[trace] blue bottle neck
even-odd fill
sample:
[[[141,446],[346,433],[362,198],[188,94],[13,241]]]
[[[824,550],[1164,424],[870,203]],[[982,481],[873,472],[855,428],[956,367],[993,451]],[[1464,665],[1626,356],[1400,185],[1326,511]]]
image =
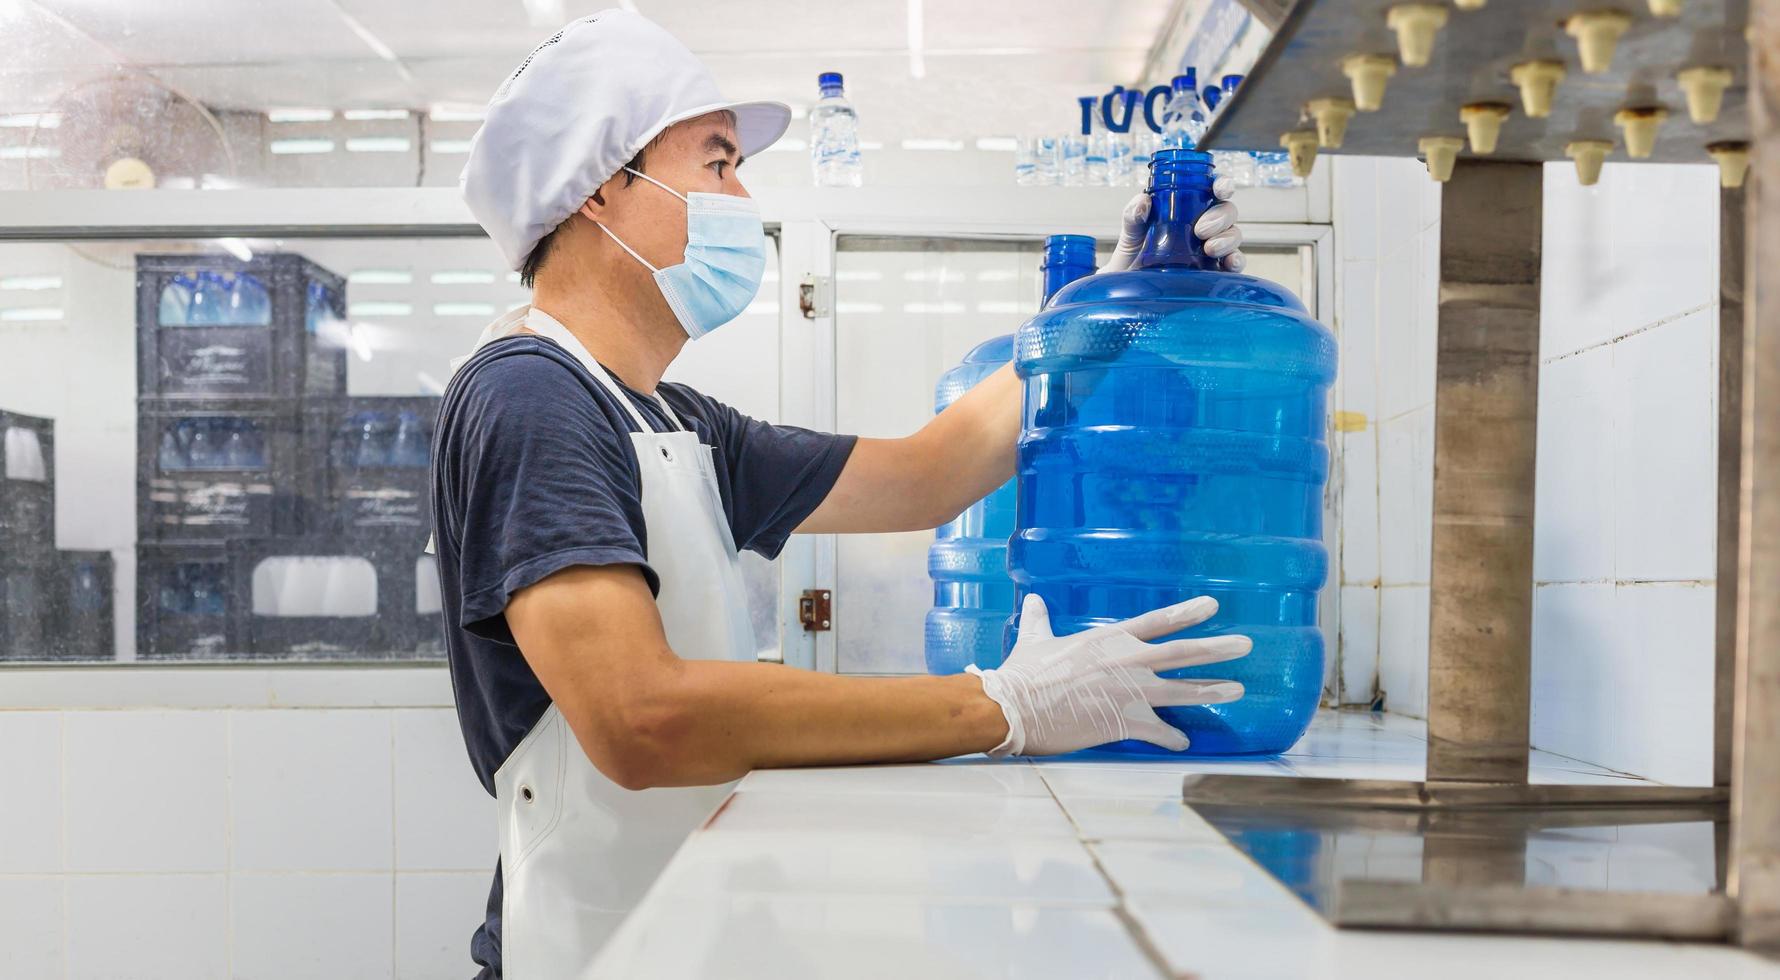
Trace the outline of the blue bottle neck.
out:
[[[1043,283],[1041,307],[1048,306],[1052,297],[1064,286],[1094,272],[1096,243],[1094,237],[1075,235],[1055,235],[1047,238],[1041,268]]]
[[[1165,149],[1156,152],[1152,160],[1149,190],[1151,209],[1147,235],[1133,268],[1188,268],[1211,271],[1218,267],[1217,261],[1205,255],[1201,242],[1192,229],[1198,217],[1215,202],[1212,192],[1213,171],[1210,154],[1186,149]]]

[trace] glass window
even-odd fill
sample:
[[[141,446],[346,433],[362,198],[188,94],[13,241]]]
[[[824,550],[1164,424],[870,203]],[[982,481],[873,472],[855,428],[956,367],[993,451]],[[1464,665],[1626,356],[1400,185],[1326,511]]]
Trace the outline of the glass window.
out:
[[[0,243],[0,428],[5,452],[0,478],[0,661],[429,659],[442,655],[443,628],[436,568],[422,550],[430,530],[429,458],[439,402],[454,358],[467,353],[485,324],[528,297],[484,238],[247,239]],[[759,418],[778,419],[780,360],[776,292],[770,286],[738,322],[684,352],[669,375]],[[779,567],[749,554],[745,568],[761,647],[778,648]],[[778,281],[775,241],[767,278]]]
[[[899,437],[917,431],[935,412],[935,383],[974,346],[997,335],[1012,333],[1039,308],[1042,240],[978,240],[950,238],[841,236],[835,257],[836,369],[837,428],[869,437]],[[835,631],[839,671],[850,673],[923,673],[923,622],[935,596],[926,566],[934,532],[838,536],[836,548]],[[1309,246],[1248,247],[1249,273],[1281,283],[1314,304]],[[1099,258],[1104,261],[1113,243],[1102,241]]]

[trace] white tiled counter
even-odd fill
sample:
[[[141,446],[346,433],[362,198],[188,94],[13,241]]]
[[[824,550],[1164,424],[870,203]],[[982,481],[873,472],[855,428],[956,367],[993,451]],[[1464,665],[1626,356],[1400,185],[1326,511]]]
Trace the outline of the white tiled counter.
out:
[[[1293,752],[1270,760],[992,762],[977,757],[930,765],[756,772],[747,777],[720,811],[683,846],[645,900],[620,929],[588,975],[629,980],[660,978],[1049,978],[1318,978],[1440,975],[1443,980],[1472,977],[1780,977],[1780,967],[1735,949],[1677,944],[1336,931],[1179,801],[1182,777],[1189,772],[1420,777],[1425,748],[1421,723],[1396,717],[1349,713],[1323,715]],[[1634,778],[1546,753],[1535,753],[1533,779],[1544,782],[1622,781]]]

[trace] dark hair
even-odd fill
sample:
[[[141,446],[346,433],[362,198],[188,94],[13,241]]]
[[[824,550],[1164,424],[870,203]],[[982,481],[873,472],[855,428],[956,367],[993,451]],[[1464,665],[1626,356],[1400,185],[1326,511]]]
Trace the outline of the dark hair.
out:
[[[527,289],[534,289],[535,277],[547,261],[557,235],[564,225],[560,224],[536,243],[524,261],[520,270],[521,284]],[[632,170],[643,171],[647,146],[637,153],[626,166]],[[628,171],[620,171],[628,188],[637,179],[634,173]],[[659,136],[647,145],[652,146],[660,140]]]

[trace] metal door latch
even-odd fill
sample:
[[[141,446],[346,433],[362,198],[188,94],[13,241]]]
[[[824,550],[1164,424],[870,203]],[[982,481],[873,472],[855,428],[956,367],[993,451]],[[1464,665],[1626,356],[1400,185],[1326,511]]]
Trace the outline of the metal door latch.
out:
[[[833,279],[829,277],[811,274],[805,276],[799,286],[799,305],[805,319],[832,316]]]
[[[832,613],[832,592],[827,589],[809,589],[802,593],[799,603],[799,617],[805,631],[827,631],[831,629]]]

